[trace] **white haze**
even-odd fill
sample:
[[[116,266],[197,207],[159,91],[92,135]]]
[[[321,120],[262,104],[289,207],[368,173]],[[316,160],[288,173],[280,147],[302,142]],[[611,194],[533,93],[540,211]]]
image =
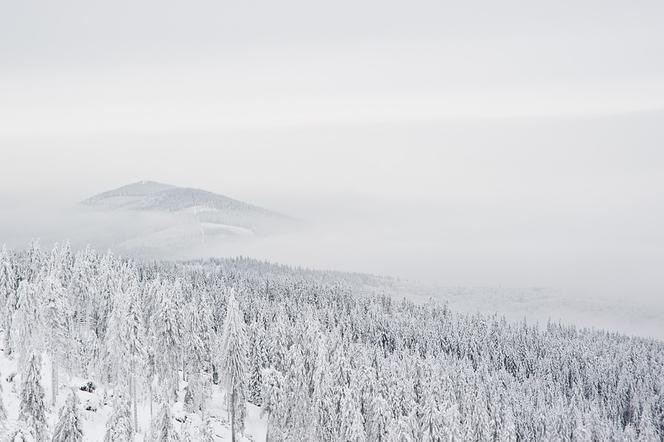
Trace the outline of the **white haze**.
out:
[[[659,228],[664,220],[664,205],[658,196],[664,185],[662,171],[664,156],[659,147],[664,137],[663,113],[644,113],[611,117],[431,123],[328,126],[226,132],[205,135],[185,133],[165,136],[109,135],[70,137],[5,139],[5,167],[11,172],[0,177],[3,193],[14,198],[4,205],[14,210],[2,218],[3,241],[47,235],[55,239],[94,230],[89,223],[101,225],[106,236],[142,225],[120,219],[105,224],[86,213],[71,222],[69,210],[39,213],[44,203],[69,205],[99,192],[144,178],[206,189],[277,210],[305,221],[305,232],[229,245],[213,254],[242,254],[305,266],[387,274],[452,286],[554,287],[582,296],[597,296],[654,302],[660,300],[664,285],[658,276],[664,257],[664,236]]]
[[[35,236],[47,243],[68,238],[79,247],[88,242],[104,248],[168,224],[163,216],[143,213],[102,215],[79,210],[77,202],[94,194],[143,179],[213,191],[294,216],[307,226],[302,232],[205,248],[198,255],[249,255],[297,265],[393,275],[444,286],[482,287],[547,287],[568,297],[663,308],[664,282],[660,275],[664,256],[664,150],[664,3],[660,1],[490,2],[340,0],[328,3],[291,0],[277,2],[157,1],[26,1],[4,4],[0,16],[0,241],[19,247]]]

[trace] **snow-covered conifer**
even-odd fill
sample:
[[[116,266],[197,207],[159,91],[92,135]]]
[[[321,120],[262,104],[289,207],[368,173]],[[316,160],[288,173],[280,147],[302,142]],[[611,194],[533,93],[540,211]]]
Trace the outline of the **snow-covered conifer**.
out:
[[[235,441],[237,420],[243,413],[245,406],[246,382],[247,356],[248,345],[244,319],[235,298],[234,290],[230,289],[229,294],[226,317],[224,323],[221,351],[221,366],[224,379],[224,383],[229,400],[228,406],[231,423],[232,440]]]
[[[81,427],[81,421],[78,409],[78,398],[75,390],[72,390],[65,404],[60,411],[59,419],[54,429],[52,441],[55,442],[79,442],[83,440],[83,433]]]
[[[272,433],[276,430],[277,425],[276,419],[283,408],[283,397],[282,392],[284,381],[283,376],[275,369],[269,368],[263,370],[262,378],[263,382],[261,394],[263,398],[263,405],[261,408],[261,413],[267,416],[267,439],[269,440]]]
[[[0,380],[0,434],[3,434],[5,425],[7,418],[7,413],[4,405],[2,392],[3,394],[2,384]],[[0,379],[1,377],[1,372],[0,374]]]
[[[10,356],[12,352],[11,337],[12,321],[14,313],[18,307],[18,281],[13,262],[12,255],[4,244],[0,251],[0,308],[2,308],[2,313],[0,313],[0,325],[4,331],[4,351],[5,355]]]
[[[162,404],[162,405],[154,423],[153,422],[152,439],[155,442],[179,442],[180,438],[173,425],[173,420],[170,405],[166,399]]]
[[[41,385],[41,358],[33,353],[29,359],[23,375],[20,397],[19,412],[19,421],[25,424],[26,428],[30,429],[32,435],[36,440],[41,441],[46,440],[48,430],[46,416],[46,407],[44,401],[44,391]]]
[[[22,369],[27,362],[32,353],[40,353],[43,349],[43,336],[45,331],[42,322],[42,301],[39,296],[40,293],[36,284],[28,281],[22,281],[18,287],[19,304],[12,321],[12,347],[16,349],[20,349],[19,358],[19,367]]]
[[[8,442],[38,442],[32,435],[32,431],[28,427],[21,423],[19,423],[19,427],[11,429],[3,440],[6,440]]]
[[[104,442],[124,441],[134,441],[134,429],[132,422],[129,401],[125,396],[119,396],[115,398],[113,406],[113,411],[106,424],[106,429],[104,437]]]
[[[210,417],[211,416],[207,415],[202,421],[200,431],[200,442],[211,442],[215,441],[215,436],[212,427]]]
[[[164,283],[158,293],[159,297],[154,325],[154,337],[156,369],[162,383],[168,386],[169,399],[173,397],[177,389],[178,378],[178,370],[180,365],[182,338],[181,316],[177,303],[178,293],[181,289],[179,281],[174,283]]]
[[[386,439],[390,420],[392,419],[391,412],[388,404],[380,393],[375,395],[370,405],[369,437],[370,440],[374,440],[378,442],[384,442]]]
[[[45,346],[46,351],[50,359],[51,367],[51,406],[55,406],[58,387],[58,366],[63,360],[65,355],[70,351],[68,341],[71,337],[69,326],[69,320],[70,312],[66,303],[65,292],[61,282],[55,273],[49,273],[47,277],[43,280],[38,289],[43,297],[45,302],[41,313],[43,324],[45,329],[43,333]]]

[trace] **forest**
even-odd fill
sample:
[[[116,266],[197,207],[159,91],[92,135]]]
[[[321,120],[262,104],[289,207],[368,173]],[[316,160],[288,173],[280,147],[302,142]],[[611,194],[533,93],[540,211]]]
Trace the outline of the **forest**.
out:
[[[1,373],[7,391],[10,380],[21,400],[15,416],[1,403],[7,392],[0,395],[0,430],[5,441],[90,441],[81,424],[84,409],[74,390],[59,409],[54,409],[60,384],[74,377],[106,391],[110,413],[100,433],[104,440],[217,441],[208,410],[222,400],[233,440],[245,437],[248,406],[260,407],[268,441],[610,441],[655,441],[664,439],[664,342],[557,323],[510,322],[499,316],[455,313],[441,299],[418,302],[386,295],[378,290],[364,290],[362,275],[299,269],[242,258],[175,262],[142,262],[88,249],[73,251],[66,242],[46,251],[35,241],[24,250],[1,249],[0,256],[0,296],[3,357],[16,362],[17,373]],[[177,403],[185,418],[174,416]]]

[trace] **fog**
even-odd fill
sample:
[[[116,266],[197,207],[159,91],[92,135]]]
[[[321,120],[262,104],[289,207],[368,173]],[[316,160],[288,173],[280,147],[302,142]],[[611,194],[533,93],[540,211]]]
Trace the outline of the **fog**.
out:
[[[172,216],[153,213],[100,213],[82,209],[78,202],[94,194],[144,179],[209,190],[286,214],[301,220],[301,231],[204,245],[192,249],[164,248],[150,257],[177,258],[244,255],[302,266],[392,275],[439,286],[510,288],[543,287],[570,298],[663,307],[664,217],[664,57],[663,3],[652,0],[637,3],[584,1],[543,5],[520,1],[455,3],[418,0],[405,9],[401,2],[343,1],[325,5],[299,1],[237,3],[152,1],[103,3],[72,0],[61,2],[27,1],[8,4],[0,19],[0,241],[19,248],[35,237],[47,244],[68,238],[77,248],[88,244],[138,256],[128,243],[172,225]]]
[[[664,188],[662,168],[664,154],[659,147],[664,137],[664,114],[651,112],[596,118],[520,119],[433,122],[418,124],[343,125],[221,132],[217,133],[155,135],[117,134],[77,137],[5,138],[4,153],[6,173],[1,177],[2,194],[7,195],[2,223],[2,240],[14,244],[39,236],[46,240],[68,238],[78,244],[89,242],[105,247],[164,225],[157,215],[143,214],[102,215],[75,210],[76,202],[104,190],[145,179],[210,190],[285,213],[303,221],[304,231],[246,241],[232,241],[197,254],[245,255],[303,266],[385,274],[450,286],[551,287],[579,296],[603,297],[654,302],[660,300],[664,285],[659,275],[664,256],[662,226],[664,206],[658,193]]]

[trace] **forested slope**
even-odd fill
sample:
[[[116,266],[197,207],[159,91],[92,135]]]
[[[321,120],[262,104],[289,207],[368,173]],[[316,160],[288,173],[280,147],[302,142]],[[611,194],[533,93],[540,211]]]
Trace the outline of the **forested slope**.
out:
[[[555,324],[539,327],[488,316],[459,314],[436,302],[417,303],[359,290],[365,276],[315,272],[246,260],[220,260],[180,263],[140,263],[88,250],[73,253],[66,245],[44,252],[35,243],[26,251],[1,250],[0,256],[0,302],[3,306],[4,354],[17,360],[21,375],[29,373],[34,358],[42,356],[55,361],[52,381],[57,383],[59,370],[126,393],[127,409],[140,402],[155,400],[167,411],[176,400],[204,418],[214,392],[225,391],[228,411],[240,434],[245,423],[246,403],[261,406],[267,420],[269,440],[373,441],[504,440],[660,440],[664,434],[664,344],[658,341]],[[152,437],[169,425],[170,413],[154,411]],[[31,431],[26,413],[17,418]],[[141,428],[141,437],[151,429]]]

